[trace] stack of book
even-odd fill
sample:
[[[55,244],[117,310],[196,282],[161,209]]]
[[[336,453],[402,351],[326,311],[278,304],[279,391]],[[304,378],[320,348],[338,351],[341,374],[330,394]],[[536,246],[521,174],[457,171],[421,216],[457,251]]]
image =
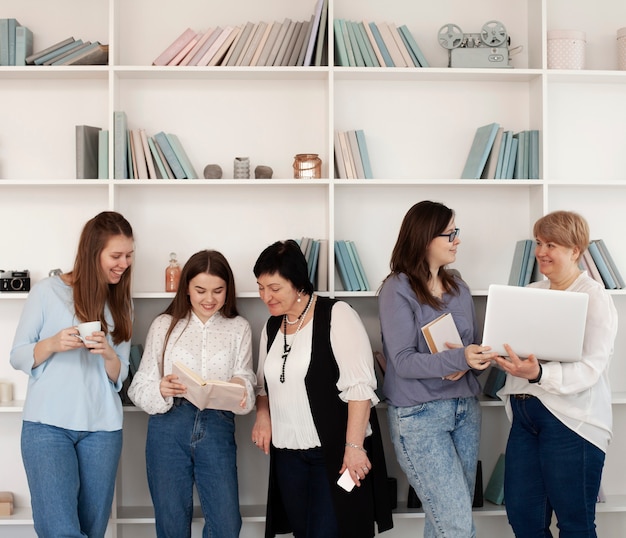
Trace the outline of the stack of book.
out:
[[[322,239],[318,240],[307,237],[302,237],[298,242],[307,261],[310,282],[314,285],[315,289],[319,291],[328,291],[328,240]]]
[[[463,179],[539,179],[539,130],[527,130],[514,133],[509,130],[505,131],[497,122],[479,127],[476,131],[461,177]]]
[[[626,285],[605,243],[602,239],[597,239],[591,241],[587,249],[583,254],[580,261],[580,267],[588,272],[589,275],[597,281],[604,285],[606,289],[625,289]]]
[[[113,140],[114,158],[114,179],[197,179],[198,176],[177,135],[161,131],[152,136],[148,136],[145,129],[127,129],[127,117],[125,111],[114,111],[114,136]]]
[[[334,245],[335,261],[338,271],[340,279],[345,291],[369,291],[369,284],[367,278],[356,249],[354,242],[349,240],[336,240]]]
[[[71,36],[42,50],[32,53],[32,34],[25,33],[25,40],[30,39],[30,44],[24,47],[30,47],[30,53],[25,56],[25,65],[49,66],[90,65],[106,65],[108,62],[108,56],[109,46],[101,43],[97,41],[93,42],[87,40],[77,39]]]
[[[336,178],[343,179],[373,179],[373,175],[364,133],[364,130],[351,130],[346,132],[339,131],[335,131],[334,138],[334,150]]]
[[[343,19],[334,19],[333,24],[335,43],[335,65],[357,67],[430,67],[417,43],[405,24],[398,27],[394,23],[374,22],[356,22]]]
[[[316,0],[314,11],[309,20],[297,21],[287,18],[282,21],[266,22],[262,21],[254,23],[250,21],[238,26],[213,27],[201,32],[188,28],[173,41],[152,63],[156,66],[319,66],[327,62],[326,56],[328,0]]]

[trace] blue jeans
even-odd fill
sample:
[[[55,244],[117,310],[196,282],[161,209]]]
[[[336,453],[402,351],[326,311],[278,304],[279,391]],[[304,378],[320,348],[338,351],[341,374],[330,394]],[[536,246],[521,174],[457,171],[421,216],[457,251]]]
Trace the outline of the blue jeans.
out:
[[[193,514],[193,487],[195,483],[204,517],[203,538],[238,538],[241,525],[238,491],[234,413],[212,409],[200,410],[184,398],[176,398],[174,406],[165,414],[151,416],[148,425],[146,449],[147,477],[155,512],[157,537],[162,538],[182,538],[191,536],[191,525]]]
[[[595,524],[595,509],[605,457],[605,453],[564,425],[536,397],[520,400],[511,397],[513,420],[506,449],[505,472],[505,504],[509,521],[517,538],[545,538],[553,536],[549,529],[553,510],[556,515],[561,538],[581,538],[596,537]]]
[[[321,447],[305,450],[275,449],[275,462],[277,483],[286,513],[296,538],[338,538],[338,527],[333,504],[331,491],[327,475],[325,459]]]
[[[104,432],[90,432],[74,431],[39,423],[24,421],[22,426],[21,449],[31,496],[35,531],[40,538],[76,538],[81,537],[100,538],[105,535],[110,513],[118,464],[122,446],[122,431]]]
[[[388,410],[390,433],[398,462],[422,502],[426,518],[424,532],[426,538],[468,538],[476,536],[472,514],[472,505],[475,483],[481,422],[481,412],[478,400],[474,397],[432,401],[411,407],[396,407],[389,405]]]

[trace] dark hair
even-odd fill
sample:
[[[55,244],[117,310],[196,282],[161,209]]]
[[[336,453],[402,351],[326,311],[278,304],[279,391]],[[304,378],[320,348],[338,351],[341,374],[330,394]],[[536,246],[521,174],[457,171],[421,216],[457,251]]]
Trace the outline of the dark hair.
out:
[[[107,302],[113,319],[114,326],[111,336],[115,344],[132,339],[132,310],[131,287],[132,264],[125,270],[118,284],[110,284],[102,269],[100,258],[110,239],[116,236],[122,236],[133,240],[133,231],[131,225],[121,214],[111,211],[100,212],[84,225],[79,241],[74,266],[71,273],[74,305],[76,317],[80,322],[100,320],[104,331],[109,332],[104,315],[104,307]]]
[[[432,240],[445,231],[454,216],[454,211],[441,203],[429,201],[421,201],[410,208],[403,219],[397,240],[393,250],[390,262],[391,275],[402,273],[407,274],[411,287],[419,301],[435,307],[441,307],[441,301],[430,293],[428,286],[430,270],[427,258],[427,249]],[[442,267],[439,272],[445,292],[458,291],[458,285],[453,275]]]
[[[189,289],[190,281],[199,274],[204,273],[221,278],[226,284],[226,297],[225,302],[220,311],[225,318],[233,318],[237,316],[236,295],[234,276],[228,261],[220,252],[213,250],[202,250],[192,255],[182,269],[178,289],[172,301],[163,313],[171,315],[172,319],[164,340],[162,360],[164,358],[165,348],[173,329],[180,320],[186,318],[190,319],[191,303],[189,296]]]
[[[264,249],[258,258],[254,266],[253,271],[255,276],[277,274],[291,282],[296,289],[310,295],[315,291],[313,285],[310,281],[306,259],[300,247],[296,241],[290,239],[283,241],[278,241]]]

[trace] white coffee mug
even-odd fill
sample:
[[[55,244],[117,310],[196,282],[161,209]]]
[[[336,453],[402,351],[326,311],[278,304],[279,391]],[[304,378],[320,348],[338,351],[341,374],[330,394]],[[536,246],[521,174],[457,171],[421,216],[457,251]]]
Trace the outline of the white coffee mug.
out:
[[[91,340],[88,340],[88,338],[93,332],[97,332],[101,330],[101,321],[93,321],[91,322],[86,322],[82,323],[77,326],[79,332],[79,336],[84,343],[95,343]]]

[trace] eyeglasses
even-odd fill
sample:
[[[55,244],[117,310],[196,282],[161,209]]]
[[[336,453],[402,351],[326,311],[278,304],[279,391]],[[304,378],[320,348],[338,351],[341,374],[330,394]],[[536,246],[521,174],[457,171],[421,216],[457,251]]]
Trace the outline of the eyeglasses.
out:
[[[458,237],[460,233],[460,229],[459,228],[455,228],[453,232],[445,234],[439,234],[439,237],[448,237],[449,242],[452,242]]]

